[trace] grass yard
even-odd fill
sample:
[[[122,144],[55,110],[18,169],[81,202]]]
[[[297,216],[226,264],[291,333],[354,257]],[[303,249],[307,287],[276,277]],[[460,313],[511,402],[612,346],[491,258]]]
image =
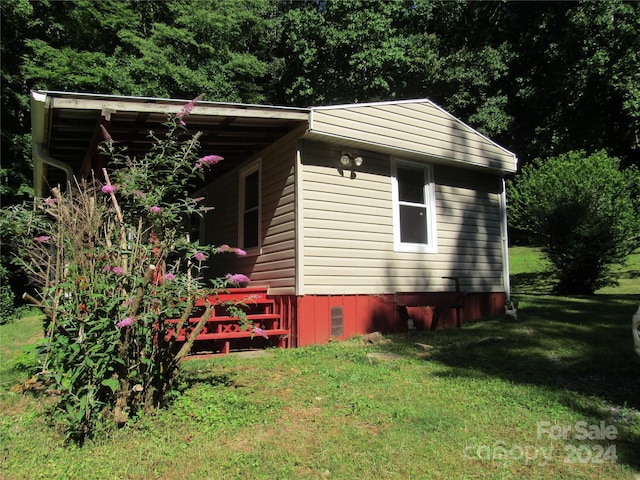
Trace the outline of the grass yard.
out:
[[[82,448],[65,445],[62,436],[47,425],[46,406],[52,398],[24,395],[11,386],[28,378],[19,355],[22,345],[32,344],[40,328],[37,316],[0,327],[0,412],[1,479],[522,479],[640,479],[640,365],[634,360],[630,331],[630,319],[640,303],[640,260],[627,267],[625,284],[592,297],[574,298],[548,296],[545,282],[534,282],[541,264],[534,250],[512,250],[513,287],[520,302],[519,321],[492,319],[455,329],[389,337],[372,346],[359,339],[291,350],[270,350],[268,355],[250,359],[233,356],[186,362],[180,391],[168,408]]]

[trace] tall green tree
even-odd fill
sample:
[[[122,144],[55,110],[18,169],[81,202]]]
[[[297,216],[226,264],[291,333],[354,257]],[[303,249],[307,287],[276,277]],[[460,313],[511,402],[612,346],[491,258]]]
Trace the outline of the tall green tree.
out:
[[[545,157],[576,149],[596,150],[605,148],[610,154],[621,158],[624,164],[640,163],[640,36],[640,3],[615,0],[605,0],[597,2],[559,2],[509,3],[509,36],[516,52],[510,67],[513,87],[509,97],[509,107],[516,119],[513,130],[514,141],[524,161],[537,157]]]
[[[402,0],[394,0],[383,2],[371,2],[363,0],[334,0],[321,2],[309,0],[298,2],[281,2],[282,28],[282,41],[279,52],[285,63],[286,69],[281,80],[279,99],[284,103],[307,106],[312,105],[389,100],[418,94],[438,68],[438,60],[434,50],[434,38],[422,32],[406,34],[413,7]],[[429,6],[423,14],[428,16]]]
[[[3,206],[14,204],[27,199],[33,194],[31,175],[30,146],[30,125],[28,87],[22,74],[22,60],[27,51],[23,35],[33,23],[33,6],[28,0],[3,0],[0,6],[0,53],[2,64],[0,71],[2,94],[0,98],[1,111],[0,136],[1,159],[0,172],[0,194]]]
[[[373,2],[354,0],[280,1],[280,9],[283,27],[279,53],[286,65],[279,91],[279,102],[301,105],[427,97],[518,154],[522,163],[574,149],[604,149],[623,160],[623,164],[639,163],[640,69],[639,51],[640,3],[617,0],[566,2],[435,2],[428,0]]]

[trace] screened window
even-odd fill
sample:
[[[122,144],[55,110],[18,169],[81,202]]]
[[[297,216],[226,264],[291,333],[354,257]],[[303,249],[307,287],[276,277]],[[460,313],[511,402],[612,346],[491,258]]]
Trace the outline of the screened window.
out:
[[[436,234],[435,199],[431,168],[430,166],[395,160],[393,164],[392,180],[394,200],[394,243],[396,251],[436,252]]]

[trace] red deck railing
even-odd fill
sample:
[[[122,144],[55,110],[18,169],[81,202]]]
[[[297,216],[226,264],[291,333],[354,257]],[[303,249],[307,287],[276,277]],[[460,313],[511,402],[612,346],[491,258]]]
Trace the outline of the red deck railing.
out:
[[[208,297],[208,301],[214,306],[201,332],[196,336],[191,356],[199,356],[215,354],[227,354],[232,350],[241,350],[251,348],[265,348],[271,346],[286,348],[290,332],[288,326],[282,325],[281,315],[276,311],[276,302],[267,297],[267,287],[248,287],[246,288],[231,288]],[[176,340],[180,343],[184,342],[205,311],[205,299],[200,299],[196,304],[186,325],[178,333]],[[246,314],[247,328],[242,328],[238,317],[229,315],[226,306],[232,303],[240,307]],[[164,320],[167,324],[174,325],[178,323],[178,318]],[[167,339],[174,335],[176,330],[169,328]]]

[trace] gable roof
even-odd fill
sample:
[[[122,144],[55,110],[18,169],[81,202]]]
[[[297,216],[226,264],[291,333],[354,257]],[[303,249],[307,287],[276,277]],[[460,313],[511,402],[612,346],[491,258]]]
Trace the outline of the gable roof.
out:
[[[303,108],[199,101],[186,119],[190,132],[203,132],[199,139],[203,155],[214,154],[223,156],[226,160],[219,165],[218,174],[255,155],[280,138],[297,129],[307,138],[316,138],[345,147],[351,146],[392,154],[494,170],[504,173],[515,172],[517,159],[513,154],[443,110],[428,99],[412,100]],[[100,124],[104,125],[116,141],[127,147],[130,156],[143,155],[151,143],[149,131],[161,132],[168,113],[178,113],[189,100],[48,91],[44,90],[31,93],[32,138],[34,161],[34,183],[37,196],[42,194],[44,177],[52,184],[63,183],[66,177],[82,172],[90,162],[98,144],[102,139]],[[57,167],[46,172],[45,164]]]
[[[352,145],[382,152],[419,158],[427,157],[431,160],[468,166],[493,169],[506,173],[516,172],[517,162],[516,155],[505,149],[427,99],[412,100],[318,107],[311,108],[310,136],[332,142]]]

